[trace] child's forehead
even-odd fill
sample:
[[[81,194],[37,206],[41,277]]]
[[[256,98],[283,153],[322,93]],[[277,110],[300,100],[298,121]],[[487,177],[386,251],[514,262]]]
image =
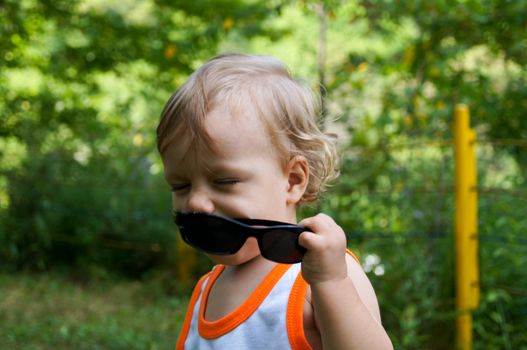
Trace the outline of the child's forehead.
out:
[[[203,123],[207,132],[212,135],[217,131],[233,130],[244,131],[250,131],[254,133],[259,132],[265,132],[267,121],[262,118],[254,106],[249,103],[241,102],[233,103],[225,102],[215,104],[208,112],[205,116]]]
[[[254,110],[250,108],[239,110],[233,110],[226,104],[216,106],[206,114],[200,131],[191,131],[184,125],[179,125],[170,146],[179,149],[180,158],[195,159],[207,159],[212,160],[224,157],[250,157],[254,155],[264,155],[281,156],[273,136],[266,122],[260,118]]]
[[[240,147],[245,147],[252,146],[252,148],[271,149],[272,147],[271,137],[266,124],[251,108],[241,109],[233,109],[225,105],[219,105],[207,114],[203,124],[204,128],[210,139],[209,145],[215,150],[221,153],[222,151],[235,150]]]

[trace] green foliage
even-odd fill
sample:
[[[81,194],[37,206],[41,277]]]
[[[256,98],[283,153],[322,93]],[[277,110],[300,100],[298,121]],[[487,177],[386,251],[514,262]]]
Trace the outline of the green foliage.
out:
[[[328,96],[335,104],[329,106],[330,117],[338,116],[344,130],[333,128],[344,135],[342,177],[321,208],[333,215],[348,231],[351,245],[357,249],[365,260],[369,256],[379,257],[382,275],[370,274],[380,300],[385,328],[391,330],[395,348],[414,349],[437,349],[452,348],[455,340],[455,293],[453,274],[453,164],[450,146],[442,147],[441,142],[451,139],[452,106],[463,101],[470,106],[472,121],[478,135],[479,213],[482,304],[475,314],[475,349],[512,349],[525,347],[525,310],[527,285],[522,277],[526,249],[525,186],[527,182],[525,103],[527,62],[525,54],[526,34],[521,18],[526,18],[527,4],[523,1],[451,1],[427,2],[359,1],[351,15],[345,15],[361,38],[370,39],[361,47],[348,46],[348,58],[329,68],[334,77],[329,79]],[[484,139],[502,139],[498,142],[485,142]]]
[[[0,108],[2,115],[0,126],[0,159],[0,197],[2,222],[0,234],[0,257],[11,266],[44,269],[57,263],[84,266],[95,263],[135,275],[143,273],[153,266],[169,261],[174,253],[174,229],[170,222],[170,192],[162,183],[160,164],[154,145],[156,122],[163,104],[177,84],[194,68],[195,64],[213,54],[221,37],[234,27],[245,36],[273,35],[273,31],[260,27],[260,20],[276,10],[276,3],[263,4],[234,0],[218,2],[157,2],[47,1],[6,1],[0,7],[2,50],[0,57]]]
[[[453,241],[453,159],[450,128],[454,103],[467,102],[478,137],[480,257],[482,294],[480,307],[474,312],[475,349],[525,349],[527,345],[527,285],[523,277],[526,260],[527,117],[526,1],[299,1],[208,0],[204,1],[67,1],[7,0],[0,4],[0,200],[0,260],[1,268],[76,271],[77,279],[96,278],[106,280],[114,274],[143,278],[163,266],[157,277],[169,291],[184,292],[172,272],[178,261],[174,229],[170,217],[170,195],[162,178],[160,161],[155,151],[155,128],[160,110],[173,89],[205,59],[219,51],[247,51],[277,55],[298,75],[317,83],[318,17],[315,8],[323,2],[327,17],[326,85],[328,101],[325,127],[341,136],[342,176],[318,206],[303,208],[302,217],[323,210],[345,228],[352,249],[358,254],[376,290],[382,310],[383,322],[397,349],[453,349],[455,338],[455,301]],[[141,323],[131,316],[137,309],[105,314],[102,320],[90,313],[82,322],[68,321],[51,310],[33,305],[39,321],[31,324],[21,302],[11,307],[3,302],[0,322],[7,325],[7,346],[70,348],[149,348],[173,346],[175,328],[171,323],[169,335],[141,331],[173,316],[155,311],[160,320]],[[67,297],[46,294],[45,285],[83,295],[75,310],[90,303],[82,291],[44,278],[35,289],[54,302]],[[22,289],[20,300],[35,300],[29,292],[30,279],[21,279],[22,287],[6,276],[0,284]],[[138,305],[158,293],[154,288],[140,297],[125,294],[122,305]],[[196,275],[208,270],[210,262],[201,257]],[[160,308],[182,310],[181,303],[171,301]],[[3,288],[0,300],[11,300]]]
[[[7,349],[142,349],[168,349],[174,347],[178,333],[183,321],[186,303],[179,298],[165,294],[160,286],[153,280],[137,282],[115,280],[90,284],[76,284],[62,277],[51,274],[38,276],[30,275],[9,275],[1,274],[0,281],[2,288],[0,292],[0,321],[2,325],[2,331],[0,335],[0,346]]]
[[[80,269],[88,262],[100,264],[110,269],[133,275],[140,274],[160,262],[170,260],[170,255],[174,254],[174,232],[167,205],[171,201],[164,185],[153,181],[142,168],[150,166],[144,159],[131,157],[122,162],[117,162],[115,158],[91,159],[91,166],[84,166],[78,163],[68,151],[31,158],[15,171],[9,173],[10,183],[9,192],[10,204],[5,214],[4,257],[16,266],[43,269],[58,263],[72,265]],[[137,173],[119,174],[130,169],[135,169]]]
[[[366,58],[376,62],[374,67],[380,69],[385,76],[396,76],[400,89],[395,90],[389,85],[384,92],[383,113],[388,121],[393,111],[403,111],[399,118],[408,118],[407,125],[399,124],[400,133],[421,131],[427,133],[447,130],[450,112],[436,107],[462,102],[470,104],[475,126],[482,126],[483,135],[492,138],[527,138],[527,122],[522,116],[525,111],[527,51],[527,38],[522,18],[527,15],[527,3],[523,1],[436,1],[432,2],[408,1],[401,3],[389,1],[361,1],[371,31],[400,42],[396,50],[387,55],[372,55]]]

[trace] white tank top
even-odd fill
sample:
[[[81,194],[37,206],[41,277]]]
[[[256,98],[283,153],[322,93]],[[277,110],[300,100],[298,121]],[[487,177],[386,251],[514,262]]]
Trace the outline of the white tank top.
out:
[[[182,330],[176,346],[176,350],[216,350],[220,349],[249,350],[282,350],[286,349],[299,350],[312,350],[305,337],[303,326],[303,308],[307,285],[300,274],[301,264],[292,265],[278,264],[273,269],[243,304],[231,313],[220,319],[212,322],[206,321],[204,316],[206,304],[211,288],[224,269],[224,265],[218,265],[198,282],[191,297]]]

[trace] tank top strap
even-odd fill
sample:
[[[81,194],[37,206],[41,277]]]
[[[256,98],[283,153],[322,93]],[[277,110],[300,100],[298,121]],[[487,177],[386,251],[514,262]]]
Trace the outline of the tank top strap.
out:
[[[196,304],[202,291],[202,288],[205,283],[214,270],[201,277],[200,279],[194,288],[186,312],[184,321],[180,335],[176,344],[176,350],[184,350],[184,344],[189,332],[192,318],[193,311]]]
[[[286,325],[288,336],[292,349],[293,350],[310,350],[312,349],[306,338],[304,330],[304,315],[303,310],[307,291],[309,286],[302,276],[300,264],[298,264],[289,272],[298,274],[297,275],[288,300],[286,320]],[[360,262],[356,255],[348,249],[346,249],[346,253],[352,257],[356,262],[360,264]]]
[[[212,287],[224,268],[214,270],[204,289],[199,311],[198,328],[200,336],[206,339],[212,339],[217,338],[231,331],[245,321],[255,312],[265,299],[276,284],[289,269],[292,265],[281,264],[277,264],[253,292],[247,300],[235,310],[219,320],[213,321],[207,321],[205,318],[205,312],[209,295]]]

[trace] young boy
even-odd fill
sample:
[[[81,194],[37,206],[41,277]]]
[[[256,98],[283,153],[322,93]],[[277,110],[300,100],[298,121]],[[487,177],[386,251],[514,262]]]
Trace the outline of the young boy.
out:
[[[336,157],[334,139],[320,131],[316,124],[319,101],[312,91],[293,79],[280,61],[268,56],[230,54],[215,57],[198,69],[171,97],[164,108],[157,131],[158,148],[163,161],[165,177],[172,189],[174,210],[181,212],[213,214],[231,218],[270,220],[296,224],[296,208],[302,203],[316,200],[327,181],[336,177]],[[368,279],[358,263],[347,250],[345,233],[330,217],[320,214],[297,223],[307,229],[298,237],[298,244],[306,249],[300,264],[279,264],[263,257],[256,239],[250,236],[237,251],[228,255],[206,254],[218,265],[198,282],[191,299],[176,349],[391,349],[392,345],[382,325],[375,293]]]

